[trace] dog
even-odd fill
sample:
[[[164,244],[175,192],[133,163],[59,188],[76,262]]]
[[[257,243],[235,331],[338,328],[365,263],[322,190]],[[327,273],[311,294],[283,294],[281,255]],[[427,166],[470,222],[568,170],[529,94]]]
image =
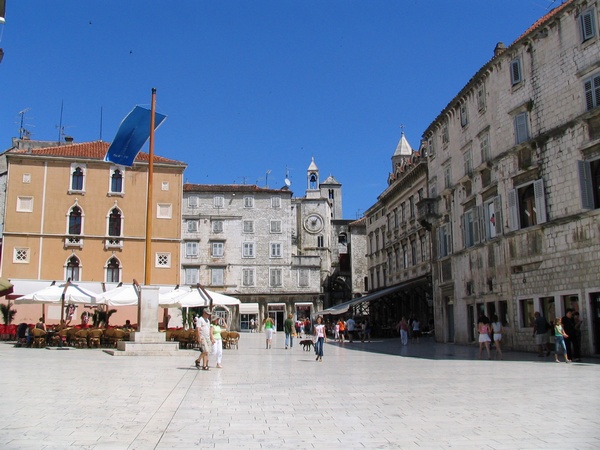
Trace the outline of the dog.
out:
[[[299,341],[301,346],[302,346],[304,351],[310,351],[314,348],[314,344],[312,340],[308,339],[307,339]]]

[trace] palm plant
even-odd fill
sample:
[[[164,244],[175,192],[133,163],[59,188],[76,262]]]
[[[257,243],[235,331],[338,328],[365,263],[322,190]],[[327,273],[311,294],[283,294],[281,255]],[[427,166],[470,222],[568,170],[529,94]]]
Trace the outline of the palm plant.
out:
[[[12,305],[9,301],[7,305],[3,304],[0,304],[0,310],[2,314],[3,321],[5,325],[10,325],[12,322],[17,312],[17,310],[16,309],[12,309]]]
[[[109,324],[109,320],[111,315],[117,312],[116,308],[108,310],[101,308],[94,310],[92,317],[93,328],[97,328],[103,326],[108,329]]]

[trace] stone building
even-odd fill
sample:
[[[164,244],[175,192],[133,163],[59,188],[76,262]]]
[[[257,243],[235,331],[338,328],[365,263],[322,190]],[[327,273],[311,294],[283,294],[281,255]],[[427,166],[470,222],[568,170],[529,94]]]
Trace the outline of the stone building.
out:
[[[255,185],[215,185],[185,184],[183,188],[182,241],[181,251],[182,259],[181,279],[183,284],[203,284],[211,289],[240,299],[239,322],[241,329],[247,329],[251,319],[261,321],[267,314],[275,319],[277,329],[281,330],[286,316],[291,313],[295,318],[311,317],[330,302],[342,301],[352,296],[351,247],[349,235],[349,221],[342,219],[342,185],[331,175],[322,183],[318,168],[313,159],[307,170],[307,188],[303,197],[295,197],[287,185],[281,189],[262,188]]]
[[[290,214],[292,192],[286,188],[278,190],[249,185],[215,185],[183,184],[182,245],[182,283],[192,285],[198,283],[205,285],[211,289],[240,299],[243,303],[240,307],[238,320],[241,329],[248,329],[250,320],[260,321],[268,314],[275,319],[277,327],[280,331],[286,316],[291,313],[299,317],[310,316],[320,292],[320,261],[318,256],[299,255],[293,243],[293,237],[296,232],[294,217]]]
[[[426,330],[433,318],[431,287],[431,241],[428,223],[417,220],[419,202],[428,197],[427,168],[427,161],[418,151],[414,151],[403,134],[391,159],[392,169],[388,177],[388,186],[384,192],[380,194],[376,203],[365,212],[367,240],[367,286],[369,294],[355,301],[355,311],[360,314],[368,314],[373,321],[385,329],[393,329],[402,316],[417,318]]]
[[[508,47],[498,43],[492,58],[468,82],[424,132],[429,168],[429,193],[419,218],[432,224],[435,241],[433,248],[433,291],[437,340],[448,342],[467,343],[477,340],[476,323],[480,315],[498,315],[504,325],[506,346],[522,350],[533,350],[532,323],[534,311],[539,311],[549,320],[564,315],[567,308],[579,310],[582,321],[582,343],[584,354],[600,352],[600,257],[600,175],[600,45],[598,33],[598,5],[595,1],[569,0],[545,15]]]

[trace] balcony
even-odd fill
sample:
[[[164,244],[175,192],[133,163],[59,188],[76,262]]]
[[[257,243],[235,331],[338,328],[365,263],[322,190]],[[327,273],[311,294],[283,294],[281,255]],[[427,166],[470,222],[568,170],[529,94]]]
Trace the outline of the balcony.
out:
[[[433,198],[425,198],[416,203],[417,209],[417,219],[422,226],[428,230],[431,230],[431,225],[439,216],[437,212],[437,200]]]
[[[80,248],[80,250],[83,246],[83,240],[81,236],[66,236],[64,244],[65,248]]]
[[[119,238],[113,237],[105,239],[105,249],[122,249],[123,247],[123,240]]]

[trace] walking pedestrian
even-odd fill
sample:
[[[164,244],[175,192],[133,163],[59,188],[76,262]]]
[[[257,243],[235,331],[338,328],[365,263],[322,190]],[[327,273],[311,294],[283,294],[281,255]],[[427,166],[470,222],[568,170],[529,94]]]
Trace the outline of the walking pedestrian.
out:
[[[363,325],[362,342],[364,342],[366,338],[368,342],[371,342],[371,336],[372,326],[368,318],[365,321]]]
[[[205,308],[202,313],[202,316],[198,318],[196,330],[198,343],[200,344],[201,355],[196,359],[195,364],[198,369],[209,370],[209,355],[212,351],[212,346],[214,343],[214,339],[212,335],[212,329],[210,325],[210,312],[208,308]]]
[[[222,364],[223,349],[221,331],[228,329],[222,318],[216,317],[212,321],[212,325],[211,329],[214,342],[212,352],[216,357],[217,361],[216,368],[222,368],[221,362]]]
[[[354,336],[355,326],[356,325],[354,320],[351,316],[346,322],[346,328],[349,342],[352,343],[353,341]]]
[[[564,338],[565,344],[567,351],[567,356],[570,361],[574,359],[574,342],[576,332],[575,327],[575,322],[573,318],[574,309],[568,308],[565,315],[561,321],[564,332],[566,335]]]
[[[398,325],[398,327],[400,334],[401,340],[401,344],[405,346],[408,345],[408,329],[409,331],[408,323],[404,315]]]
[[[263,327],[265,332],[266,338],[266,349],[270,349],[272,345],[272,339],[275,325],[273,320],[270,316],[266,316],[263,322]]]
[[[314,335],[316,338],[315,346],[316,358],[317,361],[322,362],[324,342],[326,342],[326,334],[325,325],[322,324],[322,318],[319,316],[316,323],[314,327]]]
[[[419,320],[415,317],[412,322],[412,337],[414,342],[418,343],[421,335],[420,324]]]
[[[493,340],[496,351],[496,359],[503,359],[501,345],[503,328],[502,324],[499,320],[497,315],[492,315],[492,323],[491,325],[493,333]]]
[[[483,347],[485,347],[488,355],[488,360],[491,359],[490,348],[490,344],[491,340],[490,335],[489,319],[485,316],[481,316],[479,320],[478,326],[479,338],[479,359],[481,359]]]
[[[565,338],[568,338],[568,336],[565,332],[562,325],[562,320],[560,317],[556,317],[554,324],[555,348],[555,360],[558,364],[559,360],[558,354],[563,354],[565,358],[565,362],[568,363],[570,362],[567,352],[567,348],[565,342]]]
[[[535,339],[536,344],[538,348],[538,356],[541,357],[550,355],[550,350],[548,338],[548,331],[550,327],[547,321],[537,310],[534,314],[533,335]]]
[[[343,319],[340,318],[339,322],[338,320],[339,332],[339,338],[341,343],[345,342],[344,341],[345,333],[346,328],[345,327],[346,325]]]
[[[289,314],[287,319],[284,321],[285,343],[285,349],[288,349],[288,344],[291,350],[292,347],[293,349],[293,342],[294,326],[293,315]]]

